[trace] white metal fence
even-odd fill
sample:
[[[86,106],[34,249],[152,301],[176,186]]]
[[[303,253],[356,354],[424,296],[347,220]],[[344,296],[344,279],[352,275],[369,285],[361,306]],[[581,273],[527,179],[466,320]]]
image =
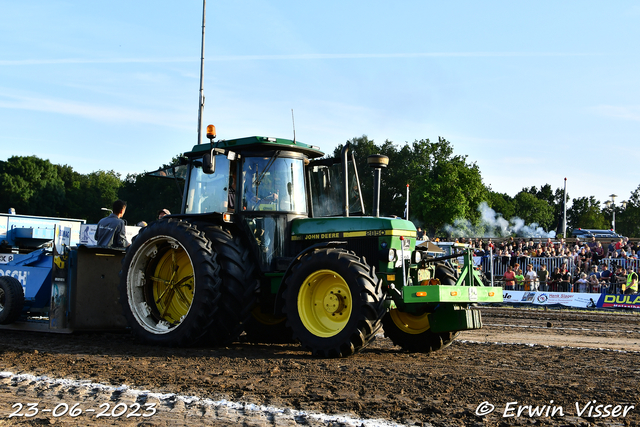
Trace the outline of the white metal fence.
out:
[[[519,264],[519,267],[525,274],[527,270],[527,265],[532,264],[534,271],[539,272],[542,265],[545,265],[548,272],[548,279],[546,283],[539,283],[539,290],[546,291],[568,291],[572,288],[564,289],[551,283],[551,276],[557,267],[562,267],[565,263],[571,278],[572,285],[578,277],[573,273],[576,272],[576,266],[572,257],[518,257],[514,259],[511,257],[502,257],[489,255],[483,257],[479,264],[487,277],[493,276],[495,286],[504,286],[504,281],[503,276],[509,265]],[[598,262],[598,271],[601,272],[603,263],[607,265],[609,270],[615,272],[619,266],[624,269],[631,267],[637,272],[640,265],[640,260],[636,259],[612,258],[604,258]],[[603,288],[599,286],[595,287],[589,287],[589,292],[600,292],[601,290],[613,294],[622,292],[621,286],[623,282],[626,282],[626,275],[619,276],[618,281],[611,283],[607,283],[608,287]],[[524,290],[524,286],[520,285],[514,290]]]

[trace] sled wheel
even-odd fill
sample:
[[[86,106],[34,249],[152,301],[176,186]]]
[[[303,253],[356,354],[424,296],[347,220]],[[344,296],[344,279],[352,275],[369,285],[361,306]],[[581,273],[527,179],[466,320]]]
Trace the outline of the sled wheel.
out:
[[[286,289],[284,293],[284,312],[287,318],[287,325],[292,331],[292,336],[316,356],[325,357],[344,357],[358,352],[372,340],[380,326],[380,320],[384,312],[381,280],[376,277],[374,269],[367,265],[365,261],[354,254],[343,249],[320,249],[302,257],[293,268],[291,274],[286,280]]]
[[[454,332],[435,333],[431,332],[427,313],[416,315],[404,312],[397,309],[391,309],[382,319],[384,334],[395,344],[410,352],[415,352],[428,353],[442,349],[446,347],[452,343],[458,333]]]
[[[217,226],[202,227],[207,237],[211,241],[213,250],[220,268],[220,277],[222,281],[220,288],[220,298],[214,324],[210,330],[207,338],[208,342],[214,345],[225,345],[237,340],[249,321],[251,314],[251,308],[255,306],[257,299],[258,282],[255,269],[257,264],[251,257],[248,245],[244,244],[240,236],[233,236],[231,231]]]
[[[291,332],[286,326],[286,317],[263,312],[258,304],[251,312],[251,318],[245,329],[247,341],[254,343],[278,343],[278,344],[295,342],[291,336]]]
[[[0,324],[6,325],[14,322],[20,317],[24,304],[24,295],[21,283],[15,278],[7,276],[0,276]]]
[[[436,263],[435,270],[435,277],[439,279],[442,285],[453,286],[455,285],[457,281],[456,277],[456,273],[453,268],[449,265],[444,263]]]
[[[155,223],[143,229],[129,248],[123,262],[123,268],[121,272],[120,295],[125,315],[133,333],[144,342],[169,346],[188,346],[197,344],[211,327],[217,309],[220,287],[219,266],[210,244],[203,232],[198,231],[192,224],[176,219],[170,219]]]

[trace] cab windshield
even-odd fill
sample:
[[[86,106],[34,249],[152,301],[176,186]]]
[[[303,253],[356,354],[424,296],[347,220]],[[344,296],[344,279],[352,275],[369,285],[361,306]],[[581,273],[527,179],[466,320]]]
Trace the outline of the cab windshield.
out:
[[[307,214],[303,160],[275,156],[269,157],[244,157],[243,162],[242,176],[243,180],[242,199],[242,210],[247,211],[281,211]]]
[[[225,155],[217,155],[215,158],[215,173],[206,175],[203,171],[201,162],[194,162],[190,170],[189,185],[185,213],[197,213],[226,212],[228,209],[228,190],[230,182],[229,168],[230,169],[229,161]]]

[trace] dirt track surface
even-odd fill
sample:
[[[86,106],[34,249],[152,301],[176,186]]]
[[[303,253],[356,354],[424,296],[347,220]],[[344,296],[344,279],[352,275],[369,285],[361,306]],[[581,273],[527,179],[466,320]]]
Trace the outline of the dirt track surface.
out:
[[[420,425],[424,426],[593,425],[640,425],[640,317],[636,314],[494,308],[483,308],[484,329],[464,332],[452,346],[430,355],[405,353],[381,336],[360,354],[344,359],[315,359],[296,345],[256,345],[240,343],[224,348],[170,349],[138,345],[128,334],[91,334],[69,335],[0,331],[0,426],[27,425],[73,425],[178,426],[183,425],[246,426],[359,426]],[[64,405],[70,408],[77,403],[83,413],[73,418]],[[109,404],[109,416],[95,416]],[[30,413],[26,403],[38,403]],[[591,405],[579,416],[578,412],[591,401]],[[31,414],[39,412],[30,417],[9,414]],[[49,411],[57,407],[57,417]],[[608,417],[595,416],[609,411]]]

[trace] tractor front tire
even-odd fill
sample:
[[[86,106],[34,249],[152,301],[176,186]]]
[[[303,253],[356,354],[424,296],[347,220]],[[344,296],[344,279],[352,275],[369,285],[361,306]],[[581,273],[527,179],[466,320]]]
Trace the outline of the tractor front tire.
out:
[[[395,344],[410,352],[429,353],[440,350],[450,345],[459,333],[457,332],[450,332],[438,333],[432,332],[430,326],[428,318],[428,313],[418,314],[403,312],[398,309],[391,309],[385,315],[382,320],[384,335],[388,338]],[[439,280],[442,285],[456,285],[455,273],[452,267],[445,263],[436,263],[435,276]]]
[[[6,276],[0,276],[0,324],[5,325],[13,323],[20,317],[24,304],[24,294],[22,286],[18,280],[12,277]]]
[[[178,219],[169,219],[154,223],[142,229],[128,250],[123,262],[119,290],[124,313],[134,335],[142,341],[151,344],[169,346],[189,346],[200,344],[213,324],[220,295],[220,268],[210,242],[204,233],[189,223]]]
[[[430,329],[427,313],[416,315],[404,312],[397,309],[391,309],[382,319],[384,335],[392,341],[396,345],[402,347],[404,351],[412,352],[429,353],[440,350],[450,345],[458,334],[458,332],[433,333]]]
[[[351,355],[359,351],[372,341],[380,327],[380,322],[384,312],[384,297],[381,280],[376,275],[374,269],[352,252],[339,248],[326,248],[317,250],[303,256],[292,269],[291,275],[285,280],[284,305],[283,311],[287,318],[287,325],[292,331],[292,337],[300,342],[303,347],[311,351],[315,357],[343,357]]]

